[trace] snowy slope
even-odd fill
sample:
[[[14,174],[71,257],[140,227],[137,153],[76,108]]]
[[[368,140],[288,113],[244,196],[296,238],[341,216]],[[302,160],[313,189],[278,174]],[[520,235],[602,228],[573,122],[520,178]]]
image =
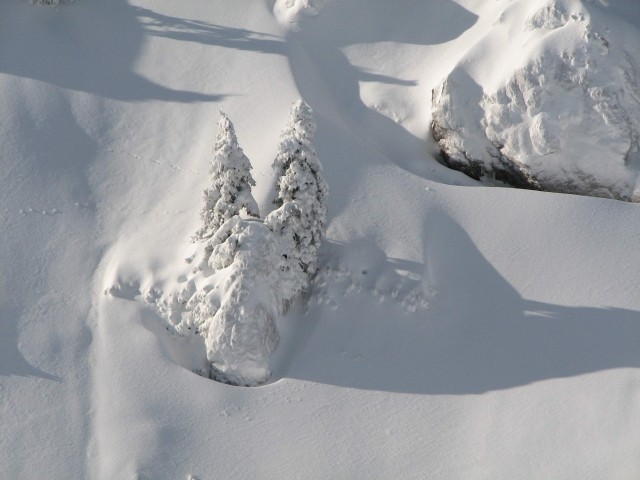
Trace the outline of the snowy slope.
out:
[[[465,0],[337,1],[184,0],[177,2],[79,0],[51,9],[16,0],[0,2],[0,265],[0,478],[143,478],[147,479],[284,478],[636,478],[640,469],[640,353],[640,269],[640,212],[637,205],[595,198],[487,187],[436,163],[438,148],[430,137],[430,93],[506,9],[524,2]],[[308,301],[300,303],[280,323],[281,343],[272,361],[271,383],[257,388],[232,387],[203,378],[189,371],[205,346],[169,333],[157,311],[141,302],[103,294],[118,281],[140,287],[171,282],[199,221],[200,200],[220,109],[233,119],[240,144],[253,164],[261,210],[267,209],[273,180],[270,166],[291,102],[303,96],[316,112],[316,148],[330,188],[328,230],[319,273]],[[640,22],[635,2],[619,0],[611,7]]]

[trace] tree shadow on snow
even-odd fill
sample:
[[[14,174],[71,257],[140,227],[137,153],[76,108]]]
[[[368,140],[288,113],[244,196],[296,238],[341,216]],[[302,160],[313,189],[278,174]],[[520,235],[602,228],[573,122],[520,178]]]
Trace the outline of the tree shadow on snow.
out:
[[[364,103],[360,94],[360,83],[372,82],[410,86],[418,84],[415,79],[401,79],[368,71],[351,63],[343,51],[345,47],[360,44],[387,42],[415,45],[435,45],[454,40],[475,24],[477,16],[452,1],[429,2],[410,0],[383,2],[372,0],[354,0],[347,2],[327,2],[318,15],[300,22],[299,29],[290,34],[288,39],[290,67],[301,94],[316,112],[318,119],[318,155],[324,159],[340,159],[325,169],[328,182],[334,193],[331,198],[349,198],[349,190],[360,175],[363,168],[369,168],[373,162],[392,162],[411,173],[424,178],[432,178],[440,166],[428,161],[428,146],[423,138],[415,137],[400,124]],[[353,155],[346,146],[360,144],[360,150],[355,149]],[[447,176],[438,176],[437,181],[447,182]],[[362,147],[372,152],[362,156]],[[333,120],[336,125],[329,125],[325,118]],[[431,94],[425,89],[425,97]]]
[[[286,57],[300,93],[317,113],[317,145],[319,156],[324,159],[326,177],[334,193],[330,198],[330,208],[334,215],[338,214],[354,183],[374,163],[394,162],[407,171],[429,179],[440,166],[427,160],[430,147],[399,124],[364,103],[360,96],[360,82],[369,82],[408,86],[417,85],[416,79],[403,79],[368,70],[352,64],[343,52],[343,48],[357,44],[388,42],[416,45],[434,45],[454,40],[474,25],[478,17],[450,0],[436,2],[355,0],[348,2],[328,2],[316,17],[304,20],[287,38],[240,28],[233,28],[193,19],[174,17],[145,8],[130,5],[124,0],[105,2],[89,0],[56,9],[37,7],[17,1],[0,3],[0,73],[35,79],[70,89],[125,101],[159,100],[181,102],[220,101],[224,95],[174,90],[142,77],[134,71],[135,63],[147,37],[160,37],[172,40]],[[448,177],[444,175],[435,180],[446,182]]]
[[[158,100],[178,102],[217,101],[224,97],[220,95],[171,89],[141,76],[133,71],[134,63],[142,48],[147,33],[145,23],[147,19],[145,11],[129,5],[126,0],[96,1],[84,1],[55,8],[48,8],[31,5],[25,1],[14,0],[0,3],[0,73],[29,78],[56,85],[67,89],[85,92],[108,98],[129,101]]]
[[[568,377],[610,369],[640,368],[640,312],[608,307],[597,308],[548,304],[523,298],[487,261],[464,230],[444,215],[431,219],[431,228],[425,237],[426,267],[424,274],[439,292],[427,310],[408,315],[393,306],[378,304],[374,299],[359,297],[342,301],[336,310],[317,306],[301,321],[314,324],[314,330],[307,343],[290,363],[290,369],[283,376],[321,383],[362,389],[423,394],[476,394],[521,386],[543,380]]]
[[[406,312],[420,310],[428,305],[429,292],[425,285],[424,277],[425,269],[423,264],[403,259],[390,258],[378,247],[373,239],[364,237],[350,244],[329,239],[323,243],[319,268],[312,281],[308,295],[295,305],[291,312],[278,321],[281,341],[272,358],[272,382],[282,377],[290,375],[290,370],[313,338],[319,323],[317,314],[319,310],[327,310],[331,312],[344,302],[360,302],[364,296],[373,304],[390,304]]]
[[[135,11],[147,35],[167,38],[178,41],[183,41],[253,52],[268,54],[285,55],[286,51],[283,39],[274,35],[239,28],[235,28],[203,22],[198,20],[181,18],[164,15],[146,8],[135,7]]]

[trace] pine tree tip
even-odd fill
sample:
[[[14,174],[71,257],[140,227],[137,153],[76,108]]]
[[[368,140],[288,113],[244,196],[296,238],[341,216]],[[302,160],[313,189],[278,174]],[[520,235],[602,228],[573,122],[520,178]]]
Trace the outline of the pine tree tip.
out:
[[[312,111],[311,107],[309,105],[303,98],[299,98],[298,100],[294,101],[292,105],[292,109],[293,111],[300,110],[306,110],[310,112]]]

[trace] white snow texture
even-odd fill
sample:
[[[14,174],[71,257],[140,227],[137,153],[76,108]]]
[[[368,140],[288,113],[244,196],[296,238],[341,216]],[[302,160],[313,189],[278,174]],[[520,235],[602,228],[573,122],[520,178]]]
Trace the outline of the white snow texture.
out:
[[[640,469],[640,204],[608,199],[503,187],[506,180],[530,188],[585,188],[589,194],[637,199],[637,90],[640,20],[639,0],[76,0],[51,7],[23,0],[0,1],[0,479],[184,480],[251,479],[638,480]],[[475,173],[504,178],[481,183],[439,162],[441,149]],[[305,104],[290,105],[300,97],[313,108],[314,129]]]

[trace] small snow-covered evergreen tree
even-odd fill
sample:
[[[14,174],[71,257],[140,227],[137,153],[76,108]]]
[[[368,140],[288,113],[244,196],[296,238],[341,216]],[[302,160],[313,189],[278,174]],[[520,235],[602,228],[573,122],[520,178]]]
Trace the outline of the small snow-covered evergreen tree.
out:
[[[301,99],[292,104],[289,123],[283,132],[277,155],[273,165],[277,178],[277,195],[273,202],[279,207],[266,217],[265,224],[280,237],[281,259],[280,269],[285,273],[283,281],[285,307],[301,291],[305,289],[308,281],[308,276],[315,272],[319,247],[325,232],[328,188],[313,146],[316,126],[311,108]]]
[[[228,269],[223,289],[224,293],[219,309],[202,324],[208,359],[211,364],[211,377],[217,380],[238,385],[254,386],[266,381],[270,377],[269,358],[279,342],[279,333],[275,322],[279,301],[278,272],[274,265],[276,254],[273,234],[262,222],[250,219],[245,221],[237,216],[223,225],[224,235],[213,237],[210,264],[217,269]]]
[[[201,211],[201,217],[203,225],[194,236],[194,240],[211,238],[225,221],[244,212],[249,217],[259,217],[258,207],[251,193],[251,186],[256,184],[250,172],[252,167],[250,162],[239,145],[237,139],[233,125],[228,116],[221,112],[209,174],[210,184],[203,194],[204,205]]]

